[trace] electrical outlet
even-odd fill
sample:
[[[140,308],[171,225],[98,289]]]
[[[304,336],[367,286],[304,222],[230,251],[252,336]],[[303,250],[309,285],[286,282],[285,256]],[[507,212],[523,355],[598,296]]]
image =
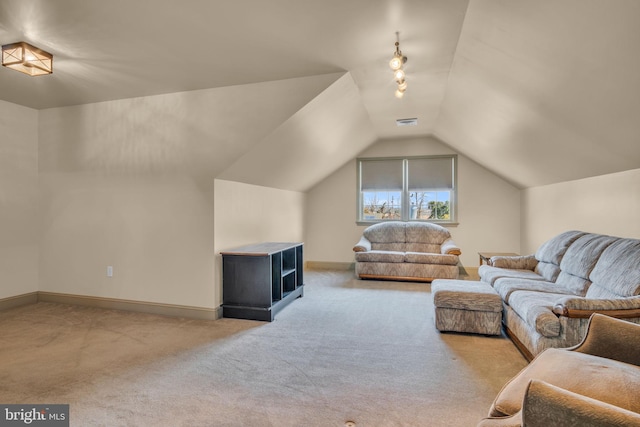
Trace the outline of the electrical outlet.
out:
[[[109,277],[109,278],[113,277],[113,266],[107,266],[107,277]]]

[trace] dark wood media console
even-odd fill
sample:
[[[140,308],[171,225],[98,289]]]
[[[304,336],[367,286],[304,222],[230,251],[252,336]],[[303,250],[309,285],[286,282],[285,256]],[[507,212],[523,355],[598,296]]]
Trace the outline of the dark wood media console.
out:
[[[273,321],[276,314],[295,299],[303,296],[304,283],[303,278],[303,243],[266,242],[258,244],[245,246],[231,250],[221,252],[223,273],[223,317],[227,317],[266,321]]]

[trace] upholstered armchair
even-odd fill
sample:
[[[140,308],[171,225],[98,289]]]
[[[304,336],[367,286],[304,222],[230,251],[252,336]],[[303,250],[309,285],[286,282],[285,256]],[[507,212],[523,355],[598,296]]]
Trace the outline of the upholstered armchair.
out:
[[[586,335],[583,341],[575,347],[564,349],[551,348],[544,351],[516,376],[505,385],[493,402],[488,417],[481,421],[478,427],[519,426],[529,427],[566,426],[584,427],[597,426],[640,426],[640,325],[595,313],[590,319]]]

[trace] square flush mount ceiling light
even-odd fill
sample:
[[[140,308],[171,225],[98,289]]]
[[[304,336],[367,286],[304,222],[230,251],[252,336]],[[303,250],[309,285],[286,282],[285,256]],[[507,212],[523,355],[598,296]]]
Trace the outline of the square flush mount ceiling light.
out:
[[[2,46],[2,65],[31,76],[36,76],[50,74],[52,73],[52,69],[53,55],[29,44],[25,42],[16,42],[18,43],[7,44]]]

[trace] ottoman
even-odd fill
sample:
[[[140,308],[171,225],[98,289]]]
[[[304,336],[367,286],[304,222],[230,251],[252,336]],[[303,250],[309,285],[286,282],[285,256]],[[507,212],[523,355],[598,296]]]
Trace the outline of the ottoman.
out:
[[[438,279],[433,281],[431,287],[435,309],[435,320],[436,328],[440,331],[450,331],[483,334],[488,335],[501,335],[502,317],[502,299],[490,284],[478,281],[453,280],[445,279]]]

